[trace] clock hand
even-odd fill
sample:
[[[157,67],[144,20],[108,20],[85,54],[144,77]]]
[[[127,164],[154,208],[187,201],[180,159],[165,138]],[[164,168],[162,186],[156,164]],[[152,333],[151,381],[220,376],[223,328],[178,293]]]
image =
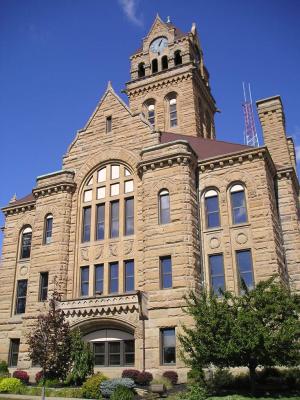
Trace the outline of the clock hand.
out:
[[[162,38],[158,46],[159,48],[162,42]]]

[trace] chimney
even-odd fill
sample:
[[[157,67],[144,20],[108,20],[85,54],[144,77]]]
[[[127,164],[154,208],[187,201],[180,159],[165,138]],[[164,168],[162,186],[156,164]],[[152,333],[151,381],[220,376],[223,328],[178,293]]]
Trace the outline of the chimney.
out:
[[[260,121],[262,128],[264,140],[264,143],[267,147],[276,166],[281,167],[292,167],[294,163],[293,163],[290,151],[291,149],[286,136],[285,125],[285,117],[283,107],[280,96],[274,96],[272,97],[256,101],[257,108]]]

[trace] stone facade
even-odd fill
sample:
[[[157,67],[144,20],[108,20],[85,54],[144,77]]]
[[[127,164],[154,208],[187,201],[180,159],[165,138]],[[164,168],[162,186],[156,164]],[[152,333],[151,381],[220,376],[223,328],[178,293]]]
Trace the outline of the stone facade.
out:
[[[98,361],[96,366],[110,376],[119,375],[124,368],[146,369],[159,376],[164,370],[177,369],[181,381],[185,381],[187,371],[178,355],[179,343],[175,339],[184,324],[193,323],[182,311],[184,293],[192,289],[198,291],[204,286],[213,291],[219,285],[239,294],[241,275],[250,285],[278,273],[295,291],[300,291],[299,185],[295,170],[296,162],[292,139],[286,137],[283,108],[279,96],[256,102],[265,140],[265,146],[255,148],[216,140],[213,119],[216,108],[209,86],[209,80],[195,26],[186,34],[157,17],[141,48],[131,58],[131,81],[126,84],[129,107],[120,99],[109,84],[105,93],[85,127],[79,131],[64,157],[62,170],[38,178],[31,195],[19,200],[14,199],[2,210],[6,215],[0,280],[3,288],[0,297],[0,359],[9,360],[11,368],[28,369],[32,375],[38,370],[32,367],[27,352],[26,337],[39,313],[45,311],[46,305],[43,289],[49,294],[56,284],[62,295],[61,307],[72,328],[79,327],[85,339],[93,344]],[[214,271],[212,256],[221,256],[223,268]],[[245,252],[251,263],[241,265]],[[48,283],[40,279],[48,272]],[[20,286],[20,282],[27,287],[26,295]],[[162,57],[167,57],[168,63],[163,65]]]

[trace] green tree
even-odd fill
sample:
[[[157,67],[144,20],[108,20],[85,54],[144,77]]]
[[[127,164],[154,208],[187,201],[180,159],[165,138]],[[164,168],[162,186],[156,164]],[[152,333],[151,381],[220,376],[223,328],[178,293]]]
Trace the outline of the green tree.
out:
[[[47,314],[40,314],[37,318],[37,322],[27,337],[27,341],[29,348],[29,355],[34,364],[40,365],[43,371],[43,379],[57,379],[64,380],[70,368],[71,344],[71,337],[69,325],[65,320],[64,316],[59,306],[61,298],[60,294],[56,291],[54,291],[49,301],[49,306]]]
[[[187,306],[185,310],[194,320],[194,327],[183,327],[184,332],[180,337],[182,348],[182,355],[185,361],[198,376],[203,376],[203,368],[208,367],[212,364],[218,367],[230,367],[247,366],[249,370],[252,389],[255,390],[256,374],[256,367],[261,366],[288,366],[297,365],[300,360],[300,326],[299,315],[300,307],[299,296],[293,294],[281,283],[276,282],[274,277],[260,283],[251,292],[242,281],[243,296],[238,296],[226,291],[221,298],[202,292],[199,296],[192,293],[186,298]]]
[[[81,385],[85,381],[88,376],[93,374],[94,368],[94,358],[89,345],[83,341],[79,327],[71,333],[71,372],[69,376],[71,382],[72,382],[76,385]]]

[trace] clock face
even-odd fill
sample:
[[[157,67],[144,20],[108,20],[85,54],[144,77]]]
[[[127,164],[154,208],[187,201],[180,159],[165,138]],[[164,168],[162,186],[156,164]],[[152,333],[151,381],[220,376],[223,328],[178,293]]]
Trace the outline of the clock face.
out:
[[[168,41],[166,37],[159,37],[152,42],[150,46],[150,51],[154,53],[161,53],[165,47],[166,48],[168,45]]]

